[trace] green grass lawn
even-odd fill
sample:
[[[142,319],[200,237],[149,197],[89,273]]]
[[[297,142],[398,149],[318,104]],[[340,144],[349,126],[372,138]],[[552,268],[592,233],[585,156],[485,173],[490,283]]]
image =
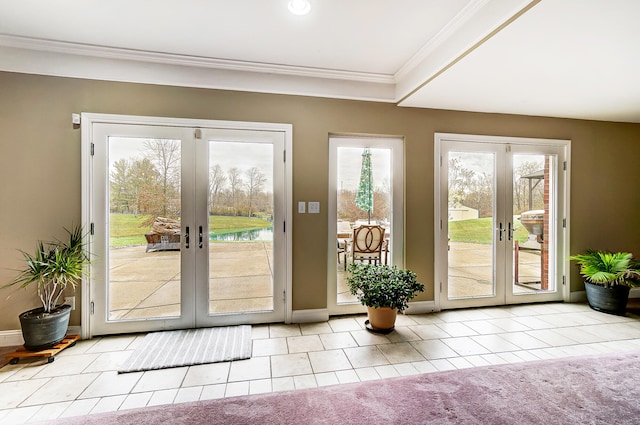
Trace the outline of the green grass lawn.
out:
[[[142,224],[147,218],[143,216],[136,216],[132,214],[122,214],[112,213],[110,216],[110,247],[118,247],[136,245],[146,245],[146,240],[144,234],[151,230],[151,225],[143,226]],[[209,223],[211,233],[216,234],[224,234],[263,228],[271,226],[269,221],[257,218],[220,216],[210,216]]]
[[[487,244],[492,244],[493,228],[492,218],[488,218],[474,219],[449,222],[449,236],[453,242],[461,242]],[[515,216],[512,223],[517,227],[514,237],[520,242],[525,242],[528,238],[528,232]]]

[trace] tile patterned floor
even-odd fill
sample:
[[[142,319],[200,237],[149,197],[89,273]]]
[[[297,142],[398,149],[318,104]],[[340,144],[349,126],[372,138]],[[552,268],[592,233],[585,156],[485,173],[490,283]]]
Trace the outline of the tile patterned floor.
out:
[[[449,311],[423,315],[399,316],[396,331],[388,335],[374,335],[363,329],[364,315],[334,318],[325,323],[257,325],[252,327],[253,357],[247,360],[118,375],[116,369],[138,345],[143,335],[112,336],[83,341],[59,354],[51,365],[39,361],[5,366],[0,371],[0,421],[3,425],[26,423],[49,419],[157,405],[315,387],[503,363],[512,363],[590,354],[640,350],[640,316],[632,314],[622,317],[595,312],[583,304],[556,303]]]

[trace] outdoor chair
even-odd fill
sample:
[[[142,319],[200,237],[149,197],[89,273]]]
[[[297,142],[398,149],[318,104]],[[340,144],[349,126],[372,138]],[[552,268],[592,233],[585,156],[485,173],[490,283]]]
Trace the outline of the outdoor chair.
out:
[[[369,261],[370,264],[381,264],[383,247],[385,240],[385,230],[383,227],[376,225],[361,225],[361,226],[354,228],[351,246],[351,257],[353,262],[358,261]]]

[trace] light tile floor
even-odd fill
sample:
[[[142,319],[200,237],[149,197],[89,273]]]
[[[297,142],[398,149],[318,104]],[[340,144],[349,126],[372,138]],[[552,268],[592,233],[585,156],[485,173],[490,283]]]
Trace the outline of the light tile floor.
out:
[[[307,388],[487,365],[559,358],[571,356],[640,350],[640,316],[631,314],[621,317],[595,312],[584,304],[553,303],[450,311],[420,315],[399,315],[395,332],[387,335],[375,335],[364,330],[364,316],[335,317],[325,323],[256,325],[252,328],[253,356],[247,360],[117,375],[116,369],[140,342],[143,335],[113,336],[78,342],[76,346],[61,352],[50,365],[40,361],[6,366],[0,369],[0,423],[5,425],[165,404]]]

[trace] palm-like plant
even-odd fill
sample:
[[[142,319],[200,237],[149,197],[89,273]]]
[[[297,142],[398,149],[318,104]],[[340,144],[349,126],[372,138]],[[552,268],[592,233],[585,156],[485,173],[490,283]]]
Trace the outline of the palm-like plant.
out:
[[[591,250],[587,250],[584,254],[578,254],[570,257],[570,260],[576,261],[580,267],[580,273],[588,282],[609,287],[617,285],[637,286],[640,279],[640,268],[638,262],[633,259],[632,253],[622,252],[612,252]]]
[[[89,262],[89,257],[84,243],[82,229],[79,225],[70,230],[64,229],[68,234],[68,241],[38,242],[35,254],[30,254],[21,250],[27,265],[12,282],[5,286],[19,285],[22,289],[34,284],[37,286],[37,294],[41,300],[44,313],[51,313],[58,304],[60,298],[69,285],[74,289],[85,273],[85,267]]]

